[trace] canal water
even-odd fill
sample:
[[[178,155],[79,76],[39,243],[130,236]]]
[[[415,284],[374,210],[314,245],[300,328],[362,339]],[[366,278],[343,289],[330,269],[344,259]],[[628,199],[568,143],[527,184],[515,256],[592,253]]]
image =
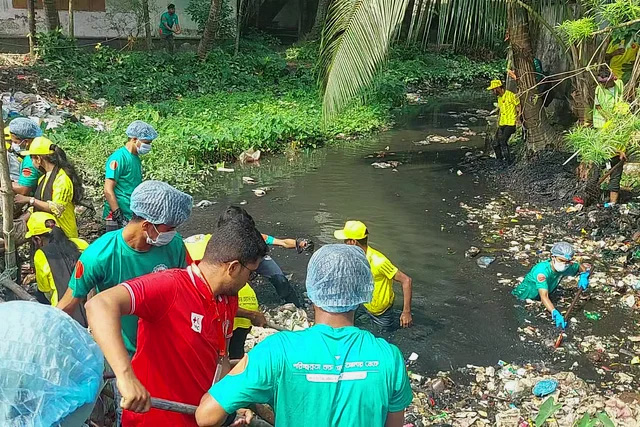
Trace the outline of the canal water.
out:
[[[470,141],[445,144],[415,145],[429,135],[461,135],[460,131],[450,131],[457,124],[463,124],[478,132],[484,131],[485,122],[481,119],[473,123],[456,116],[461,112],[474,111],[478,108],[491,109],[491,99],[481,101],[428,104],[399,120],[394,129],[361,141],[345,142],[293,156],[264,156],[259,165],[234,165],[234,173],[217,173],[202,197],[216,203],[212,206],[194,209],[191,219],[180,231],[185,236],[210,230],[221,210],[229,204],[242,205],[254,218],[261,232],[279,237],[310,237],[317,246],[336,242],[332,233],[350,219],[362,220],[369,229],[371,246],[383,252],[400,269],[413,279],[413,326],[386,337],[399,346],[407,357],[412,351],[419,354],[419,368],[427,373],[451,369],[471,363],[484,366],[494,364],[501,359],[514,362],[534,359],[544,349],[523,344],[519,338],[515,301],[507,291],[496,284],[497,265],[485,270],[479,268],[474,260],[466,259],[463,253],[472,245],[480,246],[475,231],[466,226],[455,225],[466,218],[459,203],[478,203],[477,198],[492,193],[479,178],[467,174],[457,175],[457,164],[464,156],[467,147],[484,146],[482,136],[470,136]],[[303,292],[308,255],[274,247],[271,253],[299,291]],[[270,283],[258,282],[255,289],[262,304],[278,302]],[[373,168],[373,161],[400,161],[397,171]],[[402,309],[402,290],[396,283],[396,309]],[[252,189],[270,187],[265,197],[255,197]],[[243,185],[242,176],[255,178],[257,185]],[[385,158],[376,158],[379,152],[385,152]]]

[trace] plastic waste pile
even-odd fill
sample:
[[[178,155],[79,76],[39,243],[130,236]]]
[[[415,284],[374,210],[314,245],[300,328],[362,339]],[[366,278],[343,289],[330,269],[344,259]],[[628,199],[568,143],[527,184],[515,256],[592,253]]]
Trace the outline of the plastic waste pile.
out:
[[[29,117],[39,123],[46,122],[46,129],[53,129],[61,125],[68,120],[79,122],[98,131],[107,131],[107,125],[103,122],[97,119],[85,115],[77,116],[64,107],[60,108],[54,103],[39,95],[17,91],[16,93],[5,92],[0,95],[3,103],[2,110],[3,117],[5,120],[20,116]],[[94,101],[99,105],[105,107],[106,101],[102,99]]]
[[[53,307],[33,302],[13,301],[0,304],[0,390],[0,426],[51,426],[76,415],[76,411],[81,412],[79,426],[88,417],[101,387],[104,367],[104,358],[99,348],[88,332],[69,316]]]
[[[571,372],[552,372],[542,366],[527,365],[523,366],[514,365],[499,361],[496,366],[484,367],[469,365],[459,371],[465,379],[453,381],[448,373],[441,372],[433,379],[411,374],[414,400],[406,415],[405,427],[414,427],[446,424],[460,427],[479,426],[498,426],[509,427],[541,425],[549,418],[550,424],[565,427],[577,425],[582,420],[605,419],[616,426],[637,426],[640,421],[640,394],[628,393],[604,395]]]
[[[310,324],[305,310],[297,308],[294,304],[288,303],[268,311],[264,313],[267,321],[284,329],[292,331],[297,331],[309,328]],[[247,351],[252,348],[258,343],[268,336],[279,331],[268,327],[263,328],[259,327],[252,327],[251,331],[247,337],[245,344],[245,350]]]

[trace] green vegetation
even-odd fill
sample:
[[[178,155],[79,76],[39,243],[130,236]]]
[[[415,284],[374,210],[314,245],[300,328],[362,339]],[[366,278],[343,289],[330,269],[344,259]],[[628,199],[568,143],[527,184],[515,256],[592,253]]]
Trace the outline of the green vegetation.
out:
[[[68,123],[50,132],[50,137],[62,146],[80,166],[88,183],[99,185],[102,180],[104,162],[109,154],[126,141],[125,128],[134,118],[148,121],[160,132],[152,153],[142,159],[147,177],[165,180],[185,189],[196,191],[204,184],[200,178],[216,161],[231,160],[241,152],[252,147],[268,152],[282,151],[293,144],[297,148],[314,148],[339,135],[356,136],[365,135],[388,126],[391,121],[390,109],[403,105],[407,86],[445,86],[451,83],[470,83],[475,79],[486,80],[499,74],[504,65],[499,62],[484,64],[456,55],[423,54],[413,49],[394,49],[388,68],[377,79],[373,90],[365,94],[367,104],[352,103],[337,119],[325,124],[322,119],[322,107],[314,64],[317,58],[317,45],[302,45],[283,51],[274,43],[253,39],[243,40],[239,54],[234,57],[232,45],[222,45],[211,53],[205,62],[198,61],[194,53],[184,52],[171,56],[157,52],[122,52],[100,45],[92,52],[72,49],[64,38],[53,35],[40,42],[41,61],[36,68],[41,81],[49,80],[50,89],[56,94],[84,102],[105,97],[111,105],[99,114],[87,107],[84,113],[108,122],[109,132],[97,132],[78,123]]]

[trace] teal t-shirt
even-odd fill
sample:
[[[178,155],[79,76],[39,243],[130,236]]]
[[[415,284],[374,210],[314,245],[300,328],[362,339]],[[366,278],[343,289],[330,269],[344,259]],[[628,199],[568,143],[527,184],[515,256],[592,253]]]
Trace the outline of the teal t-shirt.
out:
[[[538,289],[546,289],[550,294],[554,292],[562,278],[566,276],[574,276],[579,273],[580,264],[576,262],[572,263],[564,272],[557,272],[551,268],[551,260],[547,260],[539,263],[534,266],[525,277],[523,281],[512,291],[513,295],[522,300],[529,299],[539,299]]]
[[[37,186],[39,180],[43,173],[34,166],[30,155],[26,155],[23,160],[21,167],[20,176],[18,180],[18,185],[31,188],[34,190]]]
[[[172,15],[167,12],[169,11],[166,11],[161,15],[161,19],[159,27],[162,31],[162,34],[165,35],[174,34],[165,28],[164,23],[166,23],[169,27],[173,29],[174,25],[179,24],[178,20],[178,16],[176,12]]]
[[[270,403],[274,409],[278,427],[312,426],[317,427],[359,427],[384,426],[388,413],[402,411],[411,403],[413,396],[403,358],[398,348],[364,330],[352,326],[335,329],[329,326],[320,324],[303,331],[278,333],[267,338],[248,353],[248,364],[242,373],[226,376],[208,391],[228,414],[252,403]]]
[[[100,292],[106,290],[125,281],[151,273],[173,268],[186,268],[186,251],[181,237],[178,233],[167,246],[153,247],[147,252],[139,252],[132,248],[125,242],[122,234],[123,230],[119,229],[105,234],[92,243],[81,255],[77,263],[69,283],[69,287],[73,293],[73,297],[84,298],[93,288]],[[136,348],[137,316],[122,316],[122,332],[126,348],[130,353],[134,353]]]
[[[132,192],[142,181],[142,168],[140,159],[137,155],[131,154],[125,146],[117,150],[107,159],[105,167],[105,178],[114,180],[116,184],[114,191],[118,205],[126,219],[130,220],[132,216],[132,212],[130,208],[130,201]],[[103,211],[103,220],[107,217],[111,211],[109,204],[105,200]]]

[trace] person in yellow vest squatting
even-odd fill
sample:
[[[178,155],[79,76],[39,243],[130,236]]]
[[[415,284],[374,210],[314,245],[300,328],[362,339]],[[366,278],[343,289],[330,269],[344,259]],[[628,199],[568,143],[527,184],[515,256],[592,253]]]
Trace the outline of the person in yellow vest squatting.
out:
[[[374,281],[373,296],[371,302],[363,304],[372,322],[386,330],[391,330],[397,328],[398,320],[392,308],[395,298],[395,294],[393,290],[393,281],[397,281],[402,285],[403,293],[403,309],[400,316],[400,324],[403,328],[410,327],[413,322],[411,310],[412,288],[412,279],[393,265],[386,256],[368,245],[368,230],[364,223],[357,221],[347,221],[343,229],[334,231],[335,238],[349,245],[355,245],[363,250],[370,265]]]
[[[35,212],[29,218],[27,224],[28,230],[25,238],[30,239],[34,251],[33,262],[38,290],[36,294],[38,301],[42,303],[57,306],[59,300],[66,291],[73,270],[82,251],[88,247],[88,242],[78,238],[68,238],[56,223],[56,219],[52,214],[45,212]],[[87,328],[87,321],[83,306],[79,306],[71,316],[82,325]]]
[[[628,81],[638,52],[639,46],[635,41],[627,44],[625,40],[621,40],[617,41],[612,41],[609,45],[604,59],[609,63],[611,70],[616,77],[624,82]]]
[[[513,161],[509,149],[508,142],[510,138],[516,130],[516,122],[521,113],[520,100],[514,93],[505,88],[500,80],[492,80],[487,90],[492,91],[495,96],[499,99],[497,103],[499,111],[499,115],[498,128],[493,143],[493,147],[498,160],[510,163]]]
[[[241,359],[244,355],[244,346],[246,338],[251,330],[252,325],[262,327],[266,325],[266,319],[262,312],[260,312],[258,300],[254,290],[253,290],[248,282],[238,293],[238,310],[237,315],[234,320],[233,332],[228,351],[230,359]],[[211,238],[211,234],[197,234],[184,239],[184,243],[187,250],[187,264],[193,263],[198,264],[203,257],[207,244]]]
[[[51,213],[56,217],[57,224],[69,238],[77,238],[78,234],[75,211],[75,207],[83,197],[84,191],[81,180],[74,167],[68,160],[64,151],[45,137],[37,137],[31,144],[29,150],[22,153],[30,155],[34,166],[45,173],[39,180],[34,197],[30,197],[19,194],[15,195],[15,203],[27,203],[32,207],[34,212],[41,211]]]

